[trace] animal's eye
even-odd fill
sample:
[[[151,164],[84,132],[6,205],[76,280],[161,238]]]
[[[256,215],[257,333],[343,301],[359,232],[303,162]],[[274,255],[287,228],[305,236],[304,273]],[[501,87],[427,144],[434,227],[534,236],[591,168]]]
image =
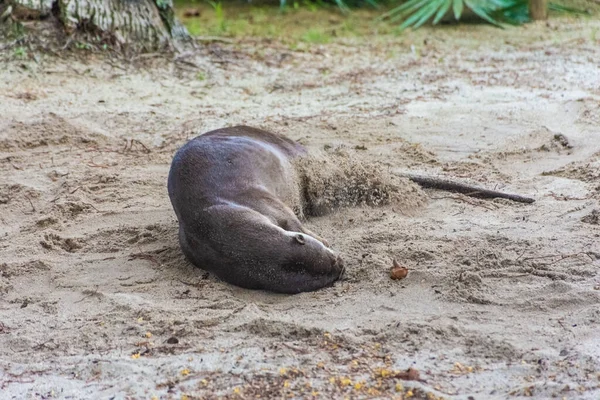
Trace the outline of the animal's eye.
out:
[[[305,239],[303,235],[302,234],[298,234],[296,235],[295,236],[295,240],[299,243],[303,245],[305,244]]]

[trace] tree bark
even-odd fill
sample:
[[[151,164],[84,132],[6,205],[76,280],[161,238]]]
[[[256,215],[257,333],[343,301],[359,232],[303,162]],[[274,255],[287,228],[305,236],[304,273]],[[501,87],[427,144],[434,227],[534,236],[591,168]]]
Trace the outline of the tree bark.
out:
[[[188,37],[187,31],[175,17],[172,0],[0,0],[0,15],[5,20],[9,18],[16,22],[40,19],[56,19],[67,34],[72,35],[79,32],[93,34],[96,38],[109,36],[116,43],[120,45],[140,45],[145,48],[154,49],[169,45],[175,40]]]
[[[548,13],[548,0],[529,0],[529,7],[530,15],[533,20],[546,20]]]

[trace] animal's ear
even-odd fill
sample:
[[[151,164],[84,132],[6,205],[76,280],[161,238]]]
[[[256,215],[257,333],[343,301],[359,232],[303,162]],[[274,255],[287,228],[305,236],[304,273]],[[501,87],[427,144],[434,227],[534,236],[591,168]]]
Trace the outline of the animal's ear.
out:
[[[305,244],[305,239],[303,235],[299,233],[294,236],[295,241],[303,245]]]

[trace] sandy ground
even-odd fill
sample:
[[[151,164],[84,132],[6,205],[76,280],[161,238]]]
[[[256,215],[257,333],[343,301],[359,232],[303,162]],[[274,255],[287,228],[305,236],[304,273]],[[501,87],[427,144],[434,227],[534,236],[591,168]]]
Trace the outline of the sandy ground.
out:
[[[0,77],[0,398],[140,399],[145,398],[398,398],[499,399],[522,396],[592,399],[600,398],[600,51],[597,21],[564,21],[504,31],[485,26],[428,29],[371,43],[345,40],[293,52],[280,43],[249,40],[233,44],[213,43],[172,63],[148,56],[145,67],[93,57],[19,59],[4,53]],[[393,169],[453,177],[537,198],[533,206],[501,200],[485,201],[433,190],[424,191],[428,202],[420,207],[351,208],[308,221],[309,228],[325,236],[347,261],[348,279],[322,291],[291,296],[244,290],[227,285],[186,262],[178,249],[176,220],[166,194],[166,178],[172,154],[185,140],[210,129],[242,123],[265,127],[288,135],[314,149],[343,146],[355,157]],[[392,282],[388,274],[394,257],[411,271],[406,279]],[[419,371],[420,381],[402,379],[409,366]]]

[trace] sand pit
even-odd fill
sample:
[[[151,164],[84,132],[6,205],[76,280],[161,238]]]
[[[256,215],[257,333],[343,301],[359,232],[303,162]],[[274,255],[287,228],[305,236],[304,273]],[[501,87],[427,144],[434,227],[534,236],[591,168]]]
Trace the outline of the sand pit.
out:
[[[425,30],[369,45],[342,42],[296,52],[276,43],[210,44],[183,63],[149,59],[143,67],[92,56],[48,57],[17,59],[5,54],[0,79],[0,398],[142,399],[219,398],[398,398],[410,392],[414,398],[498,399],[519,396],[595,399],[600,395],[600,69],[600,45],[591,33],[600,27],[595,21],[571,22],[565,20],[549,28],[541,24],[522,28],[523,40],[511,41],[511,33],[484,26],[465,26],[455,31]],[[379,207],[353,207],[309,220],[308,227],[326,238],[345,258],[348,278],[325,290],[290,296],[243,290],[223,283],[186,262],[178,248],[176,220],[167,196],[166,179],[172,154],[188,139],[207,130],[243,123],[281,132],[317,151],[341,148],[351,157],[384,166],[392,173],[406,171],[445,176],[534,197],[537,201],[530,205],[503,200],[482,200],[440,191],[412,188],[398,203]],[[405,280],[390,280],[393,258],[410,270]],[[471,35],[489,38],[475,44],[464,38]],[[199,69],[207,79],[197,79]]]

